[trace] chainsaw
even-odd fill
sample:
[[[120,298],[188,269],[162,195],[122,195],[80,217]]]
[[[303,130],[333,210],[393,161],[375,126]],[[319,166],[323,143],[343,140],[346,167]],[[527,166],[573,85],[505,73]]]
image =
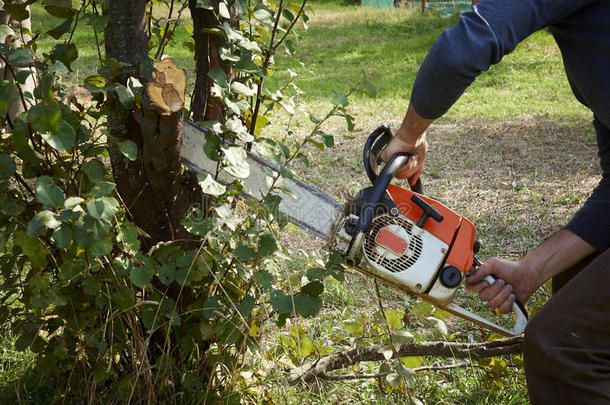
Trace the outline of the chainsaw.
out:
[[[454,301],[466,273],[480,264],[475,256],[480,245],[475,239],[475,227],[471,222],[437,201],[423,194],[423,188],[420,180],[409,190],[390,184],[395,174],[412,156],[406,152],[393,155],[382,168],[381,153],[392,137],[388,126],[382,125],[370,134],[364,146],[363,159],[365,171],[373,186],[361,190],[354,199],[343,206],[316,188],[295,178],[285,179],[284,191],[278,208],[282,218],[318,237],[325,239],[329,248],[341,252],[346,263],[364,274],[405,292],[416,295],[438,307],[490,330],[506,336],[516,336],[523,332],[528,320],[527,311],[517,299],[513,305],[515,320],[512,330],[501,326],[458,305]],[[204,152],[206,130],[189,121],[185,121],[183,127],[183,142],[181,153],[183,164],[191,170],[209,173],[222,183],[231,183],[235,178],[223,170],[218,171],[218,161],[210,159]],[[262,198],[269,190],[267,179],[270,172],[280,173],[280,168],[248,151],[249,176],[243,180],[243,193],[246,198]],[[488,276],[484,279],[491,285],[495,280],[495,276]]]

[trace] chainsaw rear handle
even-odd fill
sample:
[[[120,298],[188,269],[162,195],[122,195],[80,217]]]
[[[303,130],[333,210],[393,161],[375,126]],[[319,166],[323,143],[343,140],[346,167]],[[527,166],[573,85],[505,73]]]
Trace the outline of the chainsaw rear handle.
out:
[[[379,175],[381,161],[381,153],[385,148],[392,138],[393,136],[387,124],[383,124],[373,131],[368,137],[363,149],[363,161],[366,173],[372,184],[375,184]],[[410,186],[412,191],[420,194],[424,194],[423,186],[419,177],[415,184]]]
[[[506,336],[517,336],[523,333],[527,325],[528,319],[527,312],[520,302],[515,301],[512,308],[515,316],[515,322],[512,329],[506,328],[478,315],[473,313],[466,309],[454,303],[451,303],[442,307],[448,311],[463,318],[471,321],[481,326],[503,335]],[[498,278],[490,274],[483,279],[491,284]]]

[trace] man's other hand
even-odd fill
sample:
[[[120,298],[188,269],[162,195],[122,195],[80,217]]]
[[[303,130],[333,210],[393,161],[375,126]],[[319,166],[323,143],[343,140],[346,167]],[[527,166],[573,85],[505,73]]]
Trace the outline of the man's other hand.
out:
[[[495,258],[491,258],[476,269],[473,274],[466,278],[466,290],[470,292],[478,293],[479,299],[485,302],[491,307],[496,309],[501,313],[507,313],[511,311],[516,298],[518,298],[523,304],[539,286],[532,282],[532,270],[527,263],[520,261],[511,261]],[[483,280],[486,276],[494,274],[498,278],[491,286],[488,282]]]

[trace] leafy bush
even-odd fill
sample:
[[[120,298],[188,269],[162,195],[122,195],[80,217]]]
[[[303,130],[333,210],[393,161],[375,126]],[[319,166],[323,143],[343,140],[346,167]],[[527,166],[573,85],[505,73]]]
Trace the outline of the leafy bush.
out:
[[[71,1],[28,1],[63,21],[58,27],[40,34],[2,24],[0,58],[12,74],[0,82],[2,129],[0,164],[0,264],[1,268],[0,319],[15,335],[15,349],[36,354],[26,388],[50,401],[93,402],[144,400],[149,402],[217,400],[240,397],[237,375],[248,349],[256,350],[261,326],[272,317],[281,326],[289,316],[314,316],[320,309],[325,276],[342,277],[341,257],[333,254],[325,266],[311,269],[300,282],[292,285],[283,268],[287,253],[277,240],[282,221],[277,210],[283,181],[308,165],[305,149],[309,144],[321,149],[333,145],[333,137],[322,130],[324,122],[336,116],[344,118],[351,130],[354,121],[346,109],[349,95],[335,95],[332,110],[320,119],[311,114],[311,130],[302,139],[294,139],[294,123],[286,128],[284,141],[263,136],[271,111],[281,109],[293,117],[298,109],[299,88],[289,83],[273,94],[265,91],[263,80],[273,69],[273,53],[281,46],[290,51],[289,34],[297,20],[305,18],[305,4],[259,2],[255,5],[197,2],[197,6],[215,11],[221,24],[209,31],[223,40],[220,57],[232,63],[232,75],[216,67],[207,74],[214,82],[211,92],[223,102],[229,117],[223,122],[207,122],[206,153],[235,178],[231,184],[219,184],[211,175],[199,174],[196,178],[207,198],[193,206],[182,224],[193,239],[161,241],[153,244],[120,196],[110,168],[108,146],[113,141],[127,160],[136,162],[145,152],[132,140],[112,139],[106,125],[108,114],[140,114],[144,89],[154,65],[152,59],[141,63],[139,72],[114,60],[100,59],[98,72],[83,81],[93,101],[83,104],[61,80],[78,56],[79,44],[72,42],[75,30],[93,30],[99,50],[101,35],[109,22],[94,1],[83,1],[80,9],[73,9]],[[281,176],[269,173],[270,191],[245,206],[240,197],[241,179],[247,177],[246,144],[281,168]],[[181,21],[177,18],[158,19],[152,8],[169,2],[153,1],[149,14],[151,28],[150,55],[158,57]],[[5,2],[4,10],[21,22],[30,16],[25,3]],[[49,37],[64,40],[47,53],[38,52],[39,42]],[[23,91],[29,76],[37,78],[34,91]],[[229,9],[237,5],[237,24],[229,24]],[[8,110],[18,102],[23,111],[12,118]],[[360,82],[370,92],[370,83]],[[34,39],[22,41],[29,33]]]

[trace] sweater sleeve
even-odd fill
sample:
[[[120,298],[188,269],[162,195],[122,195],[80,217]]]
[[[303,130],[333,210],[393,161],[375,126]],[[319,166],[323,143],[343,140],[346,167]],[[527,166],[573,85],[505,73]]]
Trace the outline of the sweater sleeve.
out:
[[[489,69],[492,64],[496,64],[507,54],[514,50],[518,43],[534,32],[555,22],[573,13],[594,0],[483,0],[470,11],[463,14],[456,25],[446,30],[434,43],[418,72],[411,96],[411,102],[416,112],[421,116],[428,119],[436,119],[443,115],[457,100],[480,73]]]
[[[591,195],[587,200],[583,206],[575,215],[565,228],[569,230],[594,247],[601,253],[610,247],[610,129],[603,125],[600,120],[596,118],[593,123],[596,131],[599,155],[602,169],[602,179]]]
[[[580,210],[575,215],[565,228],[569,230],[594,247],[597,251],[602,252],[606,250],[610,247],[610,178],[604,177]]]

